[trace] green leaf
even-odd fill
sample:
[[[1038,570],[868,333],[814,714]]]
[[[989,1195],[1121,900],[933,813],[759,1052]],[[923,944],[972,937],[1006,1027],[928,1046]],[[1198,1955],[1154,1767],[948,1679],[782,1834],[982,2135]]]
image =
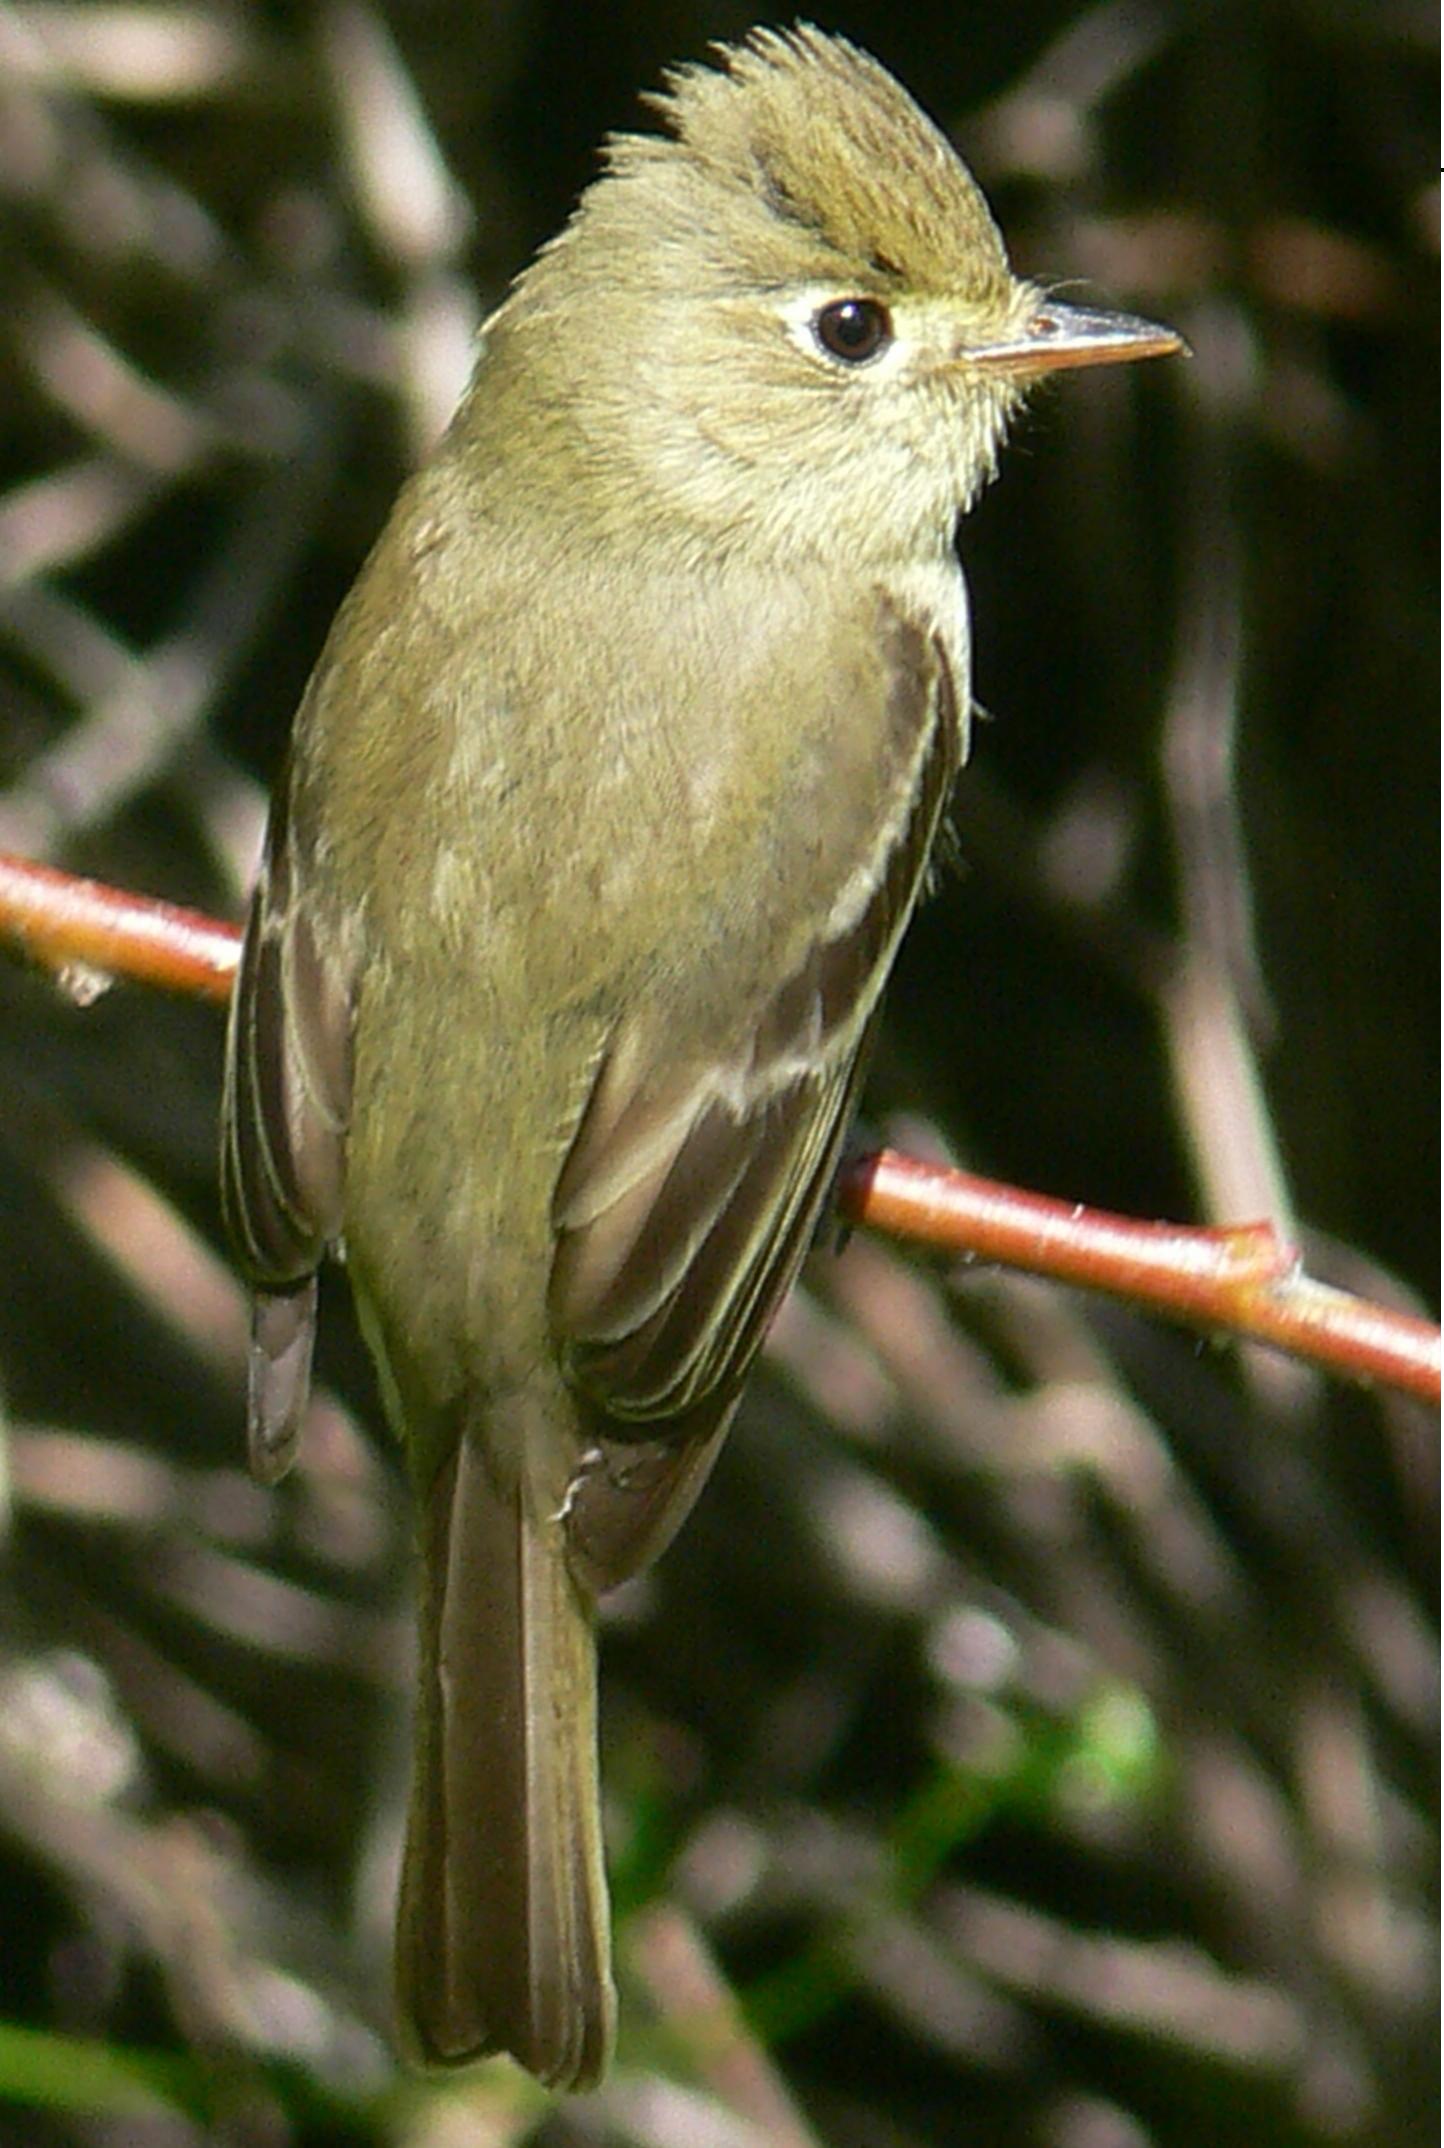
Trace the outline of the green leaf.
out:
[[[137,2051],[99,2041],[68,2037],[9,2023],[0,2023],[0,2100],[99,2114],[121,2114],[193,2106],[199,2084],[194,2067],[172,2054]]]

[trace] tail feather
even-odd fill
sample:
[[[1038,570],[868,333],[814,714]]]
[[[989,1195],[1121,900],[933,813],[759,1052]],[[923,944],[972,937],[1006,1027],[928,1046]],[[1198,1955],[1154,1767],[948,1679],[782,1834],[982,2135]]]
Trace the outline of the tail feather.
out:
[[[503,2050],[553,2086],[583,2087],[599,2079],[611,2051],[614,2010],[597,1781],[595,1652],[591,1608],[566,1566],[560,1518],[535,1511],[524,1487],[499,1484],[476,1440],[464,1435],[424,1496],[422,1524],[421,1680],[415,1770],[398,1924],[398,2000],[404,2034],[422,2062],[450,2066]]]

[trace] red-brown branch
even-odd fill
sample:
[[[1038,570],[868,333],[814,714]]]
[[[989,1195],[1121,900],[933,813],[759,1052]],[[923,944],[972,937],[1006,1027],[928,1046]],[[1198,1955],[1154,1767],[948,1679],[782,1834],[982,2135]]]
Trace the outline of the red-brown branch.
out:
[[[1438,1405],[1442,1380],[1439,1329],[1411,1315],[1348,1295],[1305,1276],[1299,1255],[1265,1221],[1218,1229],[1143,1223],[884,1152],[850,1166],[839,1189],[840,1210],[850,1220],[905,1239],[1116,1295],[1196,1327],[1267,1342],[1357,1381],[1382,1383]],[[225,1004],[239,958],[240,930],[188,909],[130,894],[26,860],[0,855],[0,937],[60,977],[123,978]]]
[[[1073,1284],[1102,1289],[1195,1326],[1268,1342],[1356,1380],[1388,1384],[1437,1404],[1441,1396],[1440,1330],[1415,1316],[1351,1296],[1305,1275],[1300,1255],[1265,1220],[1217,1229],[1146,1223],[933,1166],[885,1150],[852,1166],[844,1180],[840,1204],[845,1215],[887,1233]]]
[[[240,930],[199,913],[152,898],[134,895],[30,861],[0,854],[0,935],[38,963],[62,977],[77,969],[107,978],[123,977],[166,990],[228,1002],[239,958]]]

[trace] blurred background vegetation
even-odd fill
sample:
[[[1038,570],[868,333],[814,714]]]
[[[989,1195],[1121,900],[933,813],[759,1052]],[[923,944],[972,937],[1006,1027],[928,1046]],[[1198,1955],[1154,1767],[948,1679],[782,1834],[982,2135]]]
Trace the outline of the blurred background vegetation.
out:
[[[604,1649],[605,1774],[620,1941],[622,2048],[599,2095],[555,2102],[502,2066],[438,2087],[398,2075],[387,2044],[389,1922],[406,1765],[408,1516],[341,1285],[332,1290],[305,1464],[273,1495],[241,1471],[243,1307],[219,1237],[213,1153],[221,1034],[214,1011],[119,987],[92,1003],[0,964],[0,2010],[0,2140],[121,2145],[639,2143],[649,2148],[1402,2144],[1435,2140],[1433,1426],[1424,1412],[1022,1281],[923,1264],[865,1236],[812,1261],[709,1494],[661,1569],[609,1606]],[[1404,1301],[1433,1295],[1436,1234],[1437,73],[1432,12],[1410,0],[954,0],[813,10],[878,53],[958,136],[1028,272],[1175,322],[1195,359],[1070,381],[1039,396],[962,544],[973,592],[983,724],[957,803],[960,860],[909,939],[870,1096],[870,1133],[1074,1198],[1209,1221],[1273,1214],[1331,1279]],[[602,132],[637,122],[636,89],[752,18],[729,4],[64,5],[0,5],[0,846],[238,917],[287,723],[330,618],[407,467],[444,422],[477,320],[586,182]]]

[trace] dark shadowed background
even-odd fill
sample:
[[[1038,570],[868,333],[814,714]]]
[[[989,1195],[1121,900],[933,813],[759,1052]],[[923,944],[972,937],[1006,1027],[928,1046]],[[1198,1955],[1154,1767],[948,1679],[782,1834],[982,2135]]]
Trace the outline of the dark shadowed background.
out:
[[[332,1288],[306,1462],[274,1495],[242,1474],[242,1303],[220,1242],[213,1157],[222,1025],[214,1011],[121,986],[95,999],[0,963],[0,1437],[0,2140],[120,2144],[559,2144],[1322,2148],[1435,2140],[1433,1424],[1425,1413],[1036,1284],[923,1263],[865,1236],[811,1263],[709,1494],[661,1569],[610,1608],[604,1647],[605,1766],[623,1991],[619,2064],[599,2096],[556,2104],[500,2067],[438,2090],[401,2079],[385,2044],[391,1894],[405,1779],[408,1518],[341,1283]],[[1281,1221],[1319,1273],[1377,1295],[1432,1300],[1437,1236],[1437,71],[1431,12],[1404,0],[952,2],[814,10],[876,51],[957,135],[1028,273],[1176,323],[1195,358],[1066,381],[1038,397],[962,543],[973,594],[982,723],[957,802],[958,855],[904,952],[869,1099],[871,1136],[1135,1214]],[[407,466],[442,423],[477,319],[586,182],[602,132],[637,121],[636,89],[753,19],[739,6],[406,4],[0,7],[0,846],[238,917],[290,715],[328,624]]]

